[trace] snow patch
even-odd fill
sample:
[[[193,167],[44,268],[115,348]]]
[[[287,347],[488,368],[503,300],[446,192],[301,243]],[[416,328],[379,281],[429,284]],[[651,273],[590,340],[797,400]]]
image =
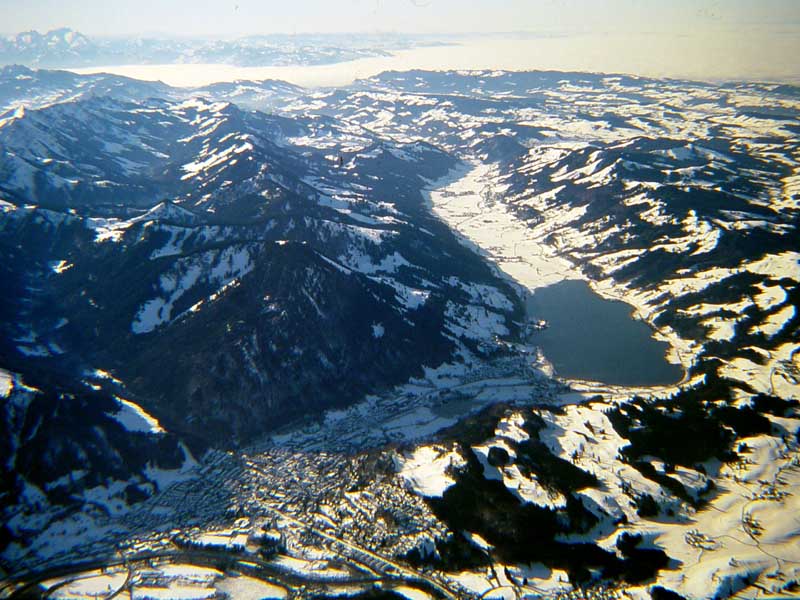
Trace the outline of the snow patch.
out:
[[[447,473],[451,469],[456,469],[464,466],[466,462],[460,454],[452,449],[448,450],[440,446],[420,446],[410,456],[400,459],[401,465],[399,477],[404,480],[409,488],[420,495],[428,497],[441,497],[448,488],[455,484],[455,480]]]
[[[129,431],[135,432],[152,433],[163,433],[164,430],[156,419],[150,415],[139,406],[131,401],[115,396],[119,406],[119,411],[111,415]]]

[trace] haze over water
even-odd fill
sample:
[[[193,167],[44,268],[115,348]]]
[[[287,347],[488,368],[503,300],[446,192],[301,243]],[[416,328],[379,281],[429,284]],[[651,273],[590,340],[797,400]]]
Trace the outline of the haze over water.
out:
[[[719,30],[679,33],[591,33],[491,36],[469,36],[449,46],[425,47],[396,52],[392,56],[361,59],[329,65],[311,66],[240,67],[227,65],[190,64],[101,66],[73,70],[80,73],[106,72],[147,80],[160,80],[170,85],[182,87],[200,86],[220,81],[279,79],[307,87],[343,86],[384,71],[417,69],[434,70],[461,69],[551,70],[621,73],[649,77],[683,78],[697,80],[746,80],[800,83],[800,29],[793,25],[785,27],[754,27],[743,30]]]

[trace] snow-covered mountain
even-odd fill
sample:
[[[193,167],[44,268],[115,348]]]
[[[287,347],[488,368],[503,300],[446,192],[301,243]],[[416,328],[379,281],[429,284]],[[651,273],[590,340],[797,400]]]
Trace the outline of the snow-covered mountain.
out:
[[[29,365],[25,377],[0,369],[1,426],[3,434],[0,448],[3,522],[0,550],[13,566],[16,557],[29,554],[46,556],[61,551],[63,539],[78,540],[83,533],[95,529],[96,520],[123,514],[133,506],[185,478],[196,463],[189,450],[175,435],[165,431],[156,420],[135,403],[120,395],[121,391],[109,374],[98,370],[83,373],[83,381]]]
[[[593,74],[484,72],[387,73],[342,90],[307,91],[277,82],[242,82],[192,90],[145,86],[120,78],[6,69],[0,83],[8,111],[0,120],[0,278],[7,286],[1,302],[0,391],[10,443],[3,447],[9,480],[5,566],[65,566],[81,558],[125,554],[126,567],[46,584],[81,591],[136,576],[153,595],[169,596],[170,587],[209,598],[258,571],[286,593],[340,593],[343,580],[370,595],[374,580],[407,596],[724,598],[744,590],[796,594],[800,367],[797,311],[800,270],[797,244],[800,94],[794,87],[763,84],[718,85]],[[625,300],[669,347],[668,359],[687,371],[680,384],[637,388],[552,379],[513,288],[534,291],[562,279],[583,279],[602,297]],[[187,561],[186,547],[205,551],[227,569],[153,565],[149,552]],[[49,446],[70,449],[65,460],[32,461]],[[73,516],[56,516],[66,493]],[[62,428],[85,412],[89,425]],[[108,469],[91,466],[107,453]]]
[[[714,369],[764,393],[787,393],[797,389],[795,366],[799,270],[797,228],[800,211],[800,147],[797,134],[800,126],[800,93],[796,87],[767,84],[711,84],[588,74],[476,72],[440,73],[387,73],[362,82],[360,90],[341,90],[313,97],[318,111],[336,115],[400,142],[425,138],[448,150],[490,166],[479,185],[529,226],[523,243],[542,246],[570,262],[573,276],[588,279],[599,293],[629,302],[668,340],[695,374]]]
[[[378,386],[400,382],[426,364],[435,365],[457,352],[493,352],[494,336],[514,332],[515,300],[506,287],[425,210],[420,193],[424,178],[439,177],[453,160],[427,144],[396,144],[322,117],[294,120],[243,111],[233,105],[201,101],[128,103],[96,98],[60,104],[14,117],[0,128],[4,240],[10,249],[22,242],[26,250],[7,266],[7,281],[19,283],[7,302],[16,317],[5,322],[5,336],[18,356],[58,361],[57,355],[82,356],[115,374],[150,399],[145,407],[182,430],[218,440],[252,437],[288,418],[352,399]],[[164,354],[172,346],[187,350]],[[239,401],[247,411],[232,410]]]
[[[797,311],[800,258],[797,246],[800,106],[797,87],[762,84],[717,85],[589,74],[479,72],[389,73],[361,82],[359,88],[320,93],[298,111],[316,110],[356,124],[400,142],[427,139],[470,163],[453,183],[434,195],[436,212],[516,280],[532,290],[567,277],[587,280],[599,295],[628,302],[671,347],[670,358],[688,369],[683,389],[636,391],[583,384],[585,404],[534,409],[535,417],[513,411],[457,426],[445,441],[407,454],[401,473],[450,531],[463,532],[471,543],[465,547],[448,538],[422,564],[437,565],[480,595],[492,589],[557,595],[561,579],[626,580],[629,593],[646,597],[727,597],[754,584],[781,594],[797,589],[797,527],[792,521],[798,446],[797,398],[800,393],[800,346]],[[487,576],[481,572],[484,559],[469,554],[490,555],[495,566]]]
[[[110,74],[78,75],[65,71],[33,69],[19,65],[0,67],[0,122],[11,117],[20,106],[29,109],[42,108],[53,104],[94,97],[113,98],[128,101],[146,100],[152,98],[183,100],[198,97],[219,101],[233,102],[242,107],[267,111],[291,102],[295,98],[303,94],[302,88],[277,80],[221,82],[200,88],[173,88],[159,82],[147,82]]]
[[[169,434],[177,434],[199,455],[209,445],[230,447],[254,439],[288,421],[349,403],[423,373],[423,367],[505,353],[501,339],[515,335],[522,310],[513,291],[427,211],[420,191],[426,181],[444,175],[454,160],[426,143],[398,144],[327,118],[285,119],[199,99],[128,102],[95,96],[38,109],[14,111],[0,126],[0,244],[3,253],[2,364],[18,380],[6,402],[8,434],[25,437],[26,424],[10,407],[31,402],[25,388],[40,373],[58,373],[55,385],[70,389],[70,409],[79,415],[99,386],[106,395],[96,428],[104,438],[119,437],[129,447],[126,434],[113,432],[114,397],[158,421]],[[43,456],[44,476],[29,478],[22,462],[33,456],[26,445],[24,453],[9,454],[8,465],[26,484],[60,493],[57,482],[101,459],[105,450],[62,455],[58,462]],[[105,489],[128,489],[134,476],[147,484],[147,470],[174,460],[140,453],[132,463],[121,451],[122,471],[107,478]],[[53,447],[81,447],[81,431],[49,422]],[[36,504],[26,496],[8,496],[10,515],[31,515]],[[100,470],[89,480],[73,475],[75,495],[94,487]],[[16,540],[33,524],[20,516],[10,538]],[[110,383],[86,377],[97,370],[114,375]],[[47,420],[64,411],[48,405]],[[65,396],[46,387],[44,398]]]
[[[95,51],[95,46],[86,36],[68,28],[60,28],[43,33],[36,31],[23,32],[7,38],[0,38],[0,61],[4,64],[22,63],[33,64],[46,63],[55,59],[64,64],[74,63],[81,60],[81,56]]]

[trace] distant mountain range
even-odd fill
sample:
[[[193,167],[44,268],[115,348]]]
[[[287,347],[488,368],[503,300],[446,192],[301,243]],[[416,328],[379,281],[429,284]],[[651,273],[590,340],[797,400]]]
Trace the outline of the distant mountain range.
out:
[[[21,64],[38,67],[61,68],[132,64],[208,63],[244,66],[311,65],[329,64],[374,56],[386,56],[390,52],[430,42],[404,35],[348,35],[344,34],[330,35],[317,34],[249,36],[233,40],[183,39],[164,39],[149,37],[105,38],[89,37],[67,27],[44,32],[30,31],[0,39],[0,64]]]

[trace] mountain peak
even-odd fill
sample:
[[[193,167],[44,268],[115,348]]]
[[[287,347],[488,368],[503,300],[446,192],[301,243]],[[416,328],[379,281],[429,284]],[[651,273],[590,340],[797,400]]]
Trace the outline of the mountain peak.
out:
[[[13,121],[24,117],[26,112],[23,103],[14,108],[10,109],[4,113],[0,113],[0,128]]]
[[[31,75],[35,72],[33,70],[23,65],[19,64],[12,64],[0,67],[0,77],[5,78],[9,78],[14,77],[18,75]]]
[[[77,31],[67,27],[60,28],[48,31],[45,36],[51,43],[56,42],[63,42],[74,48],[83,46],[89,44],[89,39],[83,34]]]
[[[0,51],[4,50],[3,46],[7,45],[6,51],[12,49],[17,53],[27,53],[40,54],[44,52],[74,52],[90,46],[91,42],[87,36],[77,31],[67,27],[61,27],[42,33],[36,30],[25,31],[9,37],[4,40],[0,40]]]

